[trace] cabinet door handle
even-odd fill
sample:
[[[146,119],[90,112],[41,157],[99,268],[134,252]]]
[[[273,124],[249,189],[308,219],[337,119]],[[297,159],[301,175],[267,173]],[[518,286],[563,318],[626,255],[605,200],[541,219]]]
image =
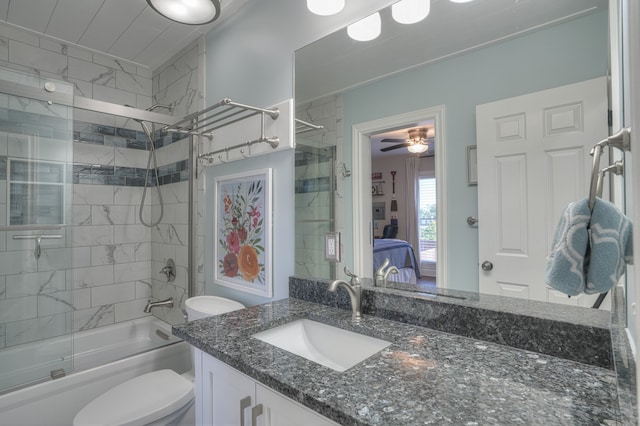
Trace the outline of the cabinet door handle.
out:
[[[257,424],[257,418],[261,415],[263,414],[263,404],[259,404],[252,408],[252,421],[251,426],[256,426]]]
[[[241,426],[245,426],[245,418],[244,413],[245,409],[251,406],[251,396],[248,396],[240,400],[240,424]]]

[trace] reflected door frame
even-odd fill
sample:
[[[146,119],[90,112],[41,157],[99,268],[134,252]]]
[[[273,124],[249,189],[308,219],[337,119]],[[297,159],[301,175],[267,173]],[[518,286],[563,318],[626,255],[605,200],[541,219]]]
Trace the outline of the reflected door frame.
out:
[[[390,129],[411,126],[418,122],[430,119],[434,121],[436,131],[434,139],[435,149],[435,174],[438,187],[436,196],[437,204],[437,245],[438,261],[436,266],[437,288],[448,288],[447,271],[447,250],[446,245],[448,240],[447,223],[447,187],[445,167],[447,157],[445,127],[445,105],[432,107],[352,125],[352,183],[353,205],[352,216],[353,224],[352,229],[354,265],[353,271],[360,276],[368,277],[373,275],[373,268],[372,211],[372,203],[370,194],[371,182],[371,151],[370,136]]]

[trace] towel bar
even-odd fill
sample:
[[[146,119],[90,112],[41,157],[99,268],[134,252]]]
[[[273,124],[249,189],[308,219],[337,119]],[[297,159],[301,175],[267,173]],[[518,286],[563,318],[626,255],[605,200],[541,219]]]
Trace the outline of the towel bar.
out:
[[[630,151],[630,128],[623,128],[618,132],[599,142],[593,147],[590,153],[593,157],[589,197],[589,208],[592,213],[596,197],[600,198],[602,195],[602,183],[604,179],[604,173],[609,172],[618,175],[622,174],[623,170],[623,163],[619,161],[600,170],[600,158],[602,150],[605,146],[615,147],[623,151]],[[597,310],[604,300],[608,292],[600,294],[592,307]]]
[[[619,149],[624,152],[630,150],[630,128],[624,128],[612,136],[611,136],[597,143],[592,149],[590,153],[593,158],[589,197],[589,207],[592,212],[594,206],[596,197],[601,197],[602,186],[600,181],[600,189],[598,184],[600,172],[600,160],[602,149],[606,146],[614,147]]]

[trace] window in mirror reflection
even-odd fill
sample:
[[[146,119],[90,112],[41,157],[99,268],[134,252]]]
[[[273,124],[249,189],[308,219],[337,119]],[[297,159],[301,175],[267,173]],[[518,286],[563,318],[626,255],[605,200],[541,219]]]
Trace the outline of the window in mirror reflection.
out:
[[[436,227],[437,221],[436,184],[436,180],[434,176],[421,175],[419,179],[419,224],[418,229],[419,235],[420,267],[423,274],[427,276],[434,276],[437,259],[437,238]]]

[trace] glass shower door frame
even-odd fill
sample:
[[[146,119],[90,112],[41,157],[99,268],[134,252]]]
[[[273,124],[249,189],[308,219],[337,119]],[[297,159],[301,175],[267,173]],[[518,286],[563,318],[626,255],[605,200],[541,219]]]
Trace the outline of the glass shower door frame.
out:
[[[67,83],[7,69],[0,68],[0,113],[0,192],[4,209],[0,214],[0,326],[0,392],[61,375],[73,369],[73,281],[70,276],[73,265],[70,228],[64,219],[72,216],[72,181],[68,166],[73,160],[73,86]]]

